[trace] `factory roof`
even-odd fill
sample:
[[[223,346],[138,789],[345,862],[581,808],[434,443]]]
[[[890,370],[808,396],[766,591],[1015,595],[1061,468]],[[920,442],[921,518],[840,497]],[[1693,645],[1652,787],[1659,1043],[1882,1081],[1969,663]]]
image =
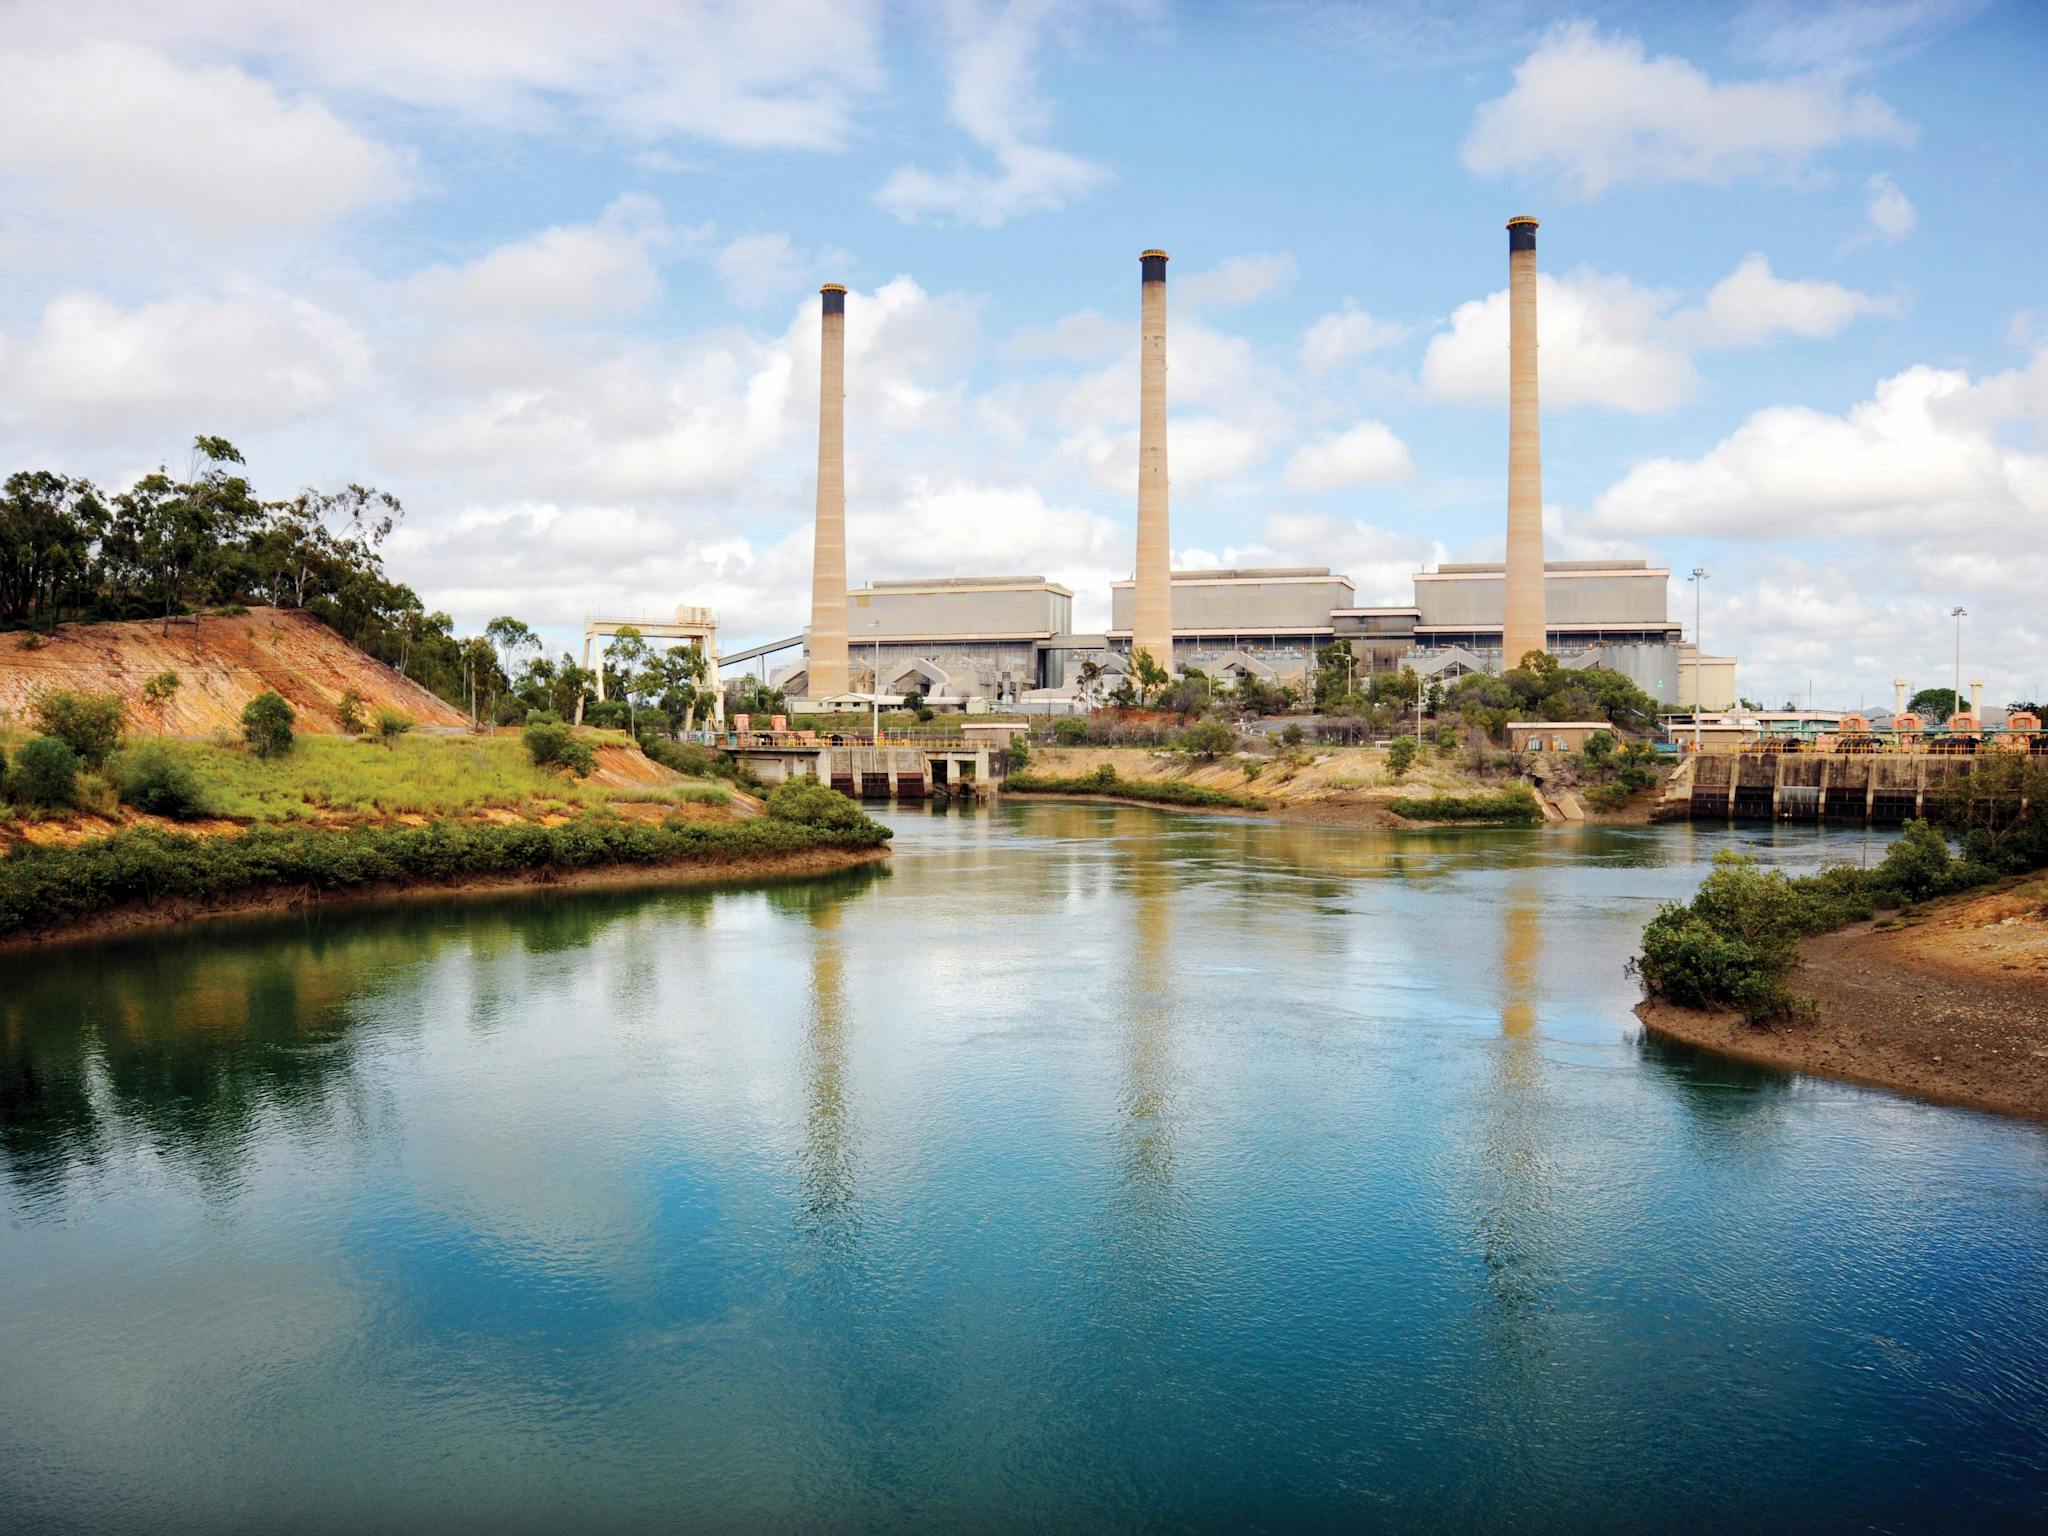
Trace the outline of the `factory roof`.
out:
[[[880,579],[871,581],[867,586],[853,591],[888,592],[928,592],[970,589],[1042,589],[1071,597],[1071,591],[1039,574],[945,577],[937,578]]]
[[[1547,576],[1563,576],[1609,574],[1669,574],[1669,567],[1651,566],[1641,558],[1624,560],[1546,561],[1543,569]],[[1441,563],[1436,571],[1415,572],[1414,580],[1457,579],[1505,575],[1505,562],[1473,562],[1469,563]]]

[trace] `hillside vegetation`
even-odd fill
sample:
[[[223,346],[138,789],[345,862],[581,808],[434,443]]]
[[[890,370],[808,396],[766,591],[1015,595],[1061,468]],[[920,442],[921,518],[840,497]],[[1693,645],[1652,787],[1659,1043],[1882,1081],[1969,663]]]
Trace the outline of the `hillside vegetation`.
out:
[[[235,615],[203,615],[168,627],[149,621],[61,625],[49,633],[0,634],[0,723],[26,721],[37,693],[55,688],[114,695],[123,702],[134,728],[159,734],[194,737],[238,729],[240,713],[253,697],[272,690],[292,705],[300,732],[339,733],[344,698],[352,692],[366,717],[382,710],[399,710],[425,729],[467,727],[467,714],[358,649],[304,611],[257,607]],[[162,701],[149,696],[151,682],[168,674],[178,680]]]

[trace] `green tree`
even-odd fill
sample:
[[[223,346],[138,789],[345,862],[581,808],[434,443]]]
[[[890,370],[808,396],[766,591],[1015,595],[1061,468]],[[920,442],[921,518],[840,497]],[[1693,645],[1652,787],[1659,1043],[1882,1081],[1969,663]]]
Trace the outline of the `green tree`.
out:
[[[1320,712],[1330,713],[1350,705],[1355,696],[1355,656],[1349,638],[1338,638],[1317,653],[1315,666],[1316,674],[1314,693]]]
[[[1953,688],[1926,688],[1914,693],[1908,703],[1908,710],[1932,721],[1945,722],[1953,715],[1960,712],[1960,699]]]
[[[163,728],[166,712],[182,685],[181,677],[174,671],[164,671],[152,676],[145,681],[142,690],[143,701],[149,705],[156,717],[159,730]]]
[[[92,550],[105,529],[108,511],[91,483],[47,472],[21,472],[9,476],[0,495],[0,627],[18,624],[52,622],[84,608],[91,598]]]
[[[240,717],[245,744],[257,757],[270,758],[285,755],[292,750],[295,712],[282,696],[272,690],[256,695],[245,707]]]
[[[49,736],[36,736],[24,743],[15,753],[8,780],[11,793],[31,805],[48,809],[69,807],[75,800],[79,759],[71,747],[60,739]]]
[[[127,720],[126,708],[117,695],[62,689],[42,691],[31,700],[31,710],[45,735],[63,741],[86,767],[96,770],[103,767],[119,746]]]
[[[358,690],[351,688],[344,692],[337,706],[337,722],[345,734],[352,736],[361,736],[369,728],[363,710],[365,701]]]
[[[635,626],[623,625],[603,651],[605,675],[615,681],[627,707],[629,732],[637,736],[637,699],[635,690],[641,686],[652,653],[641,633]]]
[[[409,714],[395,709],[385,708],[376,713],[374,724],[377,738],[387,749],[393,746],[398,738],[414,729],[415,722]]]
[[[1179,743],[1180,750],[1189,755],[1210,761],[1235,749],[1235,736],[1228,726],[1214,719],[1206,719],[1195,722],[1182,732]]]
[[[1394,739],[1388,748],[1388,766],[1397,779],[1405,776],[1414,764],[1418,750],[1416,738],[1404,735]]]
[[[1138,707],[1145,707],[1154,695],[1170,681],[1170,672],[1153,659],[1149,651],[1141,648],[1135,651],[1132,657],[1131,679],[1135,687]]]

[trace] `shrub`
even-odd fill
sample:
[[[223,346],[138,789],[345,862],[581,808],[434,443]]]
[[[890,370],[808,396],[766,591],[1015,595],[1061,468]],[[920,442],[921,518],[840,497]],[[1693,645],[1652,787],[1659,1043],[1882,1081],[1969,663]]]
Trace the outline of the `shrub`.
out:
[[[1300,723],[1290,722],[1280,733],[1282,742],[1290,748],[1301,745],[1305,737],[1305,733]]]
[[[121,801],[144,813],[176,819],[191,819],[205,814],[204,796],[197,776],[189,764],[159,744],[149,742],[124,754],[117,762],[113,779]]]
[[[1533,825],[1541,820],[1541,810],[1532,791],[1526,785],[1513,785],[1495,795],[1455,796],[1397,799],[1389,802],[1389,809],[1407,820],[1437,822],[1470,821],[1517,825]]]
[[[364,700],[358,691],[352,688],[342,694],[337,710],[337,721],[345,735],[360,737],[368,730],[368,724],[363,713]]]
[[[490,717],[492,725],[500,727],[522,724],[529,713],[529,706],[526,701],[514,695],[506,695],[500,697],[493,706]]]
[[[36,736],[24,743],[15,754],[8,783],[14,795],[31,805],[51,809],[69,807],[76,798],[79,757],[69,744],[53,736]]]
[[[274,691],[267,691],[251,699],[240,716],[245,745],[258,757],[271,758],[288,754],[292,748],[295,713],[287,701]]]
[[[1024,794],[1071,795],[1112,794],[1122,798],[1158,804],[1212,808],[1263,809],[1263,801],[1246,795],[1189,784],[1179,780],[1122,780],[1112,765],[1104,764],[1084,775],[1065,777],[1013,773],[1004,783],[1005,790]]]
[[[1458,744],[1457,728],[1448,724],[1441,724],[1435,729],[1435,743],[1440,754],[1447,756],[1456,751]]]
[[[1407,773],[1413,766],[1417,753],[1415,738],[1405,736],[1394,739],[1388,750],[1388,766],[1397,778]]]
[[[1595,785],[1585,792],[1585,800],[1594,810],[1606,813],[1615,813],[1625,808],[1631,798],[1631,792],[1626,785],[1619,783]]]
[[[1612,733],[1607,731],[1596,731],[1589,736],[1582,749],[1583,762],[1590,769],[1598,770],[1613,755],[1615,739]]]
[[[538,767],[560,766],[569,769],[578,777],[586,777],[595,767],[594,750],[590,742],[575,735],[572,728],[558,720],[530,720],[522,732],[522,740],[533,763]]]
[[[127,719],[125,707],[117,696],[70,690],[52,690],[39,693],[32,702],[32,710],[46,736],[63,742],[84,766],[95,769],[102,767],[118,747]]]
[[[386,708],[378,711],[375,720],[376,735],[381,743],[389,747],[400,737],[414,729],[415,723],[411,716],[399,710]]]
[[[1872,874],[1876,883],[1903,904],[1920,901],[1958,887],[1956,864],[1945,837],[1924,820],[1908,820],[1899,839],[1894,842]]]
[[[631,723],[631,710],[624,701],[613,699],[592,702],[587,708],[584,717],[585,722],[593,727],[609,729],[627,729]]]
[[[1028,745],[1021,737],[1011,738],[1006,749],[1006,768],[1011,771],[1021,771],[1029,765],[1030,753]]]
[[[1078,746],[1088,744],[1091,729],[1085,720],[1071,715],[1054,721],[1052,734],[1055,744],[1062,746]]]
[[[145,826],[71,845],[25,847],[0,861],[0,935],[61,924],[124,903],[179,899],[205,903],[244,891],[281,886],[326,891],[382,884],[440,882],[480,874],[539,872],[619,864],[692,863],[718,865],[742,859],[821,848],[875,848],[889,840],[889,830],[861,815],[856,825],[841,830],[764,816],[741,822],[628,821],[605,812],[589,812],[556,826],[439,821],[424,827],[368,827],[340,831],[258,828],[237,837],[199,838]]]
[[[767,815],[775,819],[833,830],[850,830],[870,821],[857,803],[847,796],[809,776],[788,779],[774,788],[766,798]]]
[[[1235,736],[1228,726],[1217,720],[1203,719],[1189,726],[1182,734],[1179,745],[1181,751],[1189,755],[1210,760],[1234,750],[1236,742]]]

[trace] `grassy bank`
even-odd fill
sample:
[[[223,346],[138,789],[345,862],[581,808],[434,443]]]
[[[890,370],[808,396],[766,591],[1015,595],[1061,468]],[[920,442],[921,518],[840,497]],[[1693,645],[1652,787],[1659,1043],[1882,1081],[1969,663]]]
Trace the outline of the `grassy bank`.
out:
[[[1787,984],[1803,939],[1870,919],[1877,913],[1968,890],[2048,864],[2048,827],[2041,826],[2038,800],[2015,818],[1967,829],[1959,857],[1941,831],[1927,821],[1911,821],[1880,863],[1869,869],[1838,865],[1804,878],[1763,870],[1756,859],[1724,850],[1691,902],[1665,904],[1645,928],[1641,953],[1630,964],[1653,998],[1692,1009],[1737,1009],[1753,1024],[1811,1015],[1812,1005]],[[1947,814],[1965,822],[1972,813],[1963,784],[1963,796],[1951,804]]]
[[[1526,786],[1516,785],[1496,794],[1463,796],[1439,795],[1423,798],[1394,799],[1386,803],[1393,813],[1407,820],[1433,822],[1475,822],[1506,825],[1534,825],[1541,821],[1542,813],[1534,795]]]
[[[1266,803],[1256,797],[1170,779],[1129,779],[1121,777],[1112,766],[1104,765],[1085,775],[1063,777],[1014,772],[1003,781],[1003,789],[1010,793],[1048,795],[1109,795],[1124,799],[1164,805],[1208,808],[1262,810]]]
[[[805,818],[808,808],[732,822],[630,820],[595,810],[554,825],[527,823],[500,825],[446,819],[421,827],[258,827],[239,835],[202,838],[145,827],[70,845],[21,847],[0,861],[0,938],[54,929],[124,905],[186,902],[201,905],[269,888],[337,892],[369,887],[452,883],[489,876],[535,876],[609,866],[676,864],[718,865],[825,849],[861,850],[883,847],[890,832],[836,794],[839,804]]]

